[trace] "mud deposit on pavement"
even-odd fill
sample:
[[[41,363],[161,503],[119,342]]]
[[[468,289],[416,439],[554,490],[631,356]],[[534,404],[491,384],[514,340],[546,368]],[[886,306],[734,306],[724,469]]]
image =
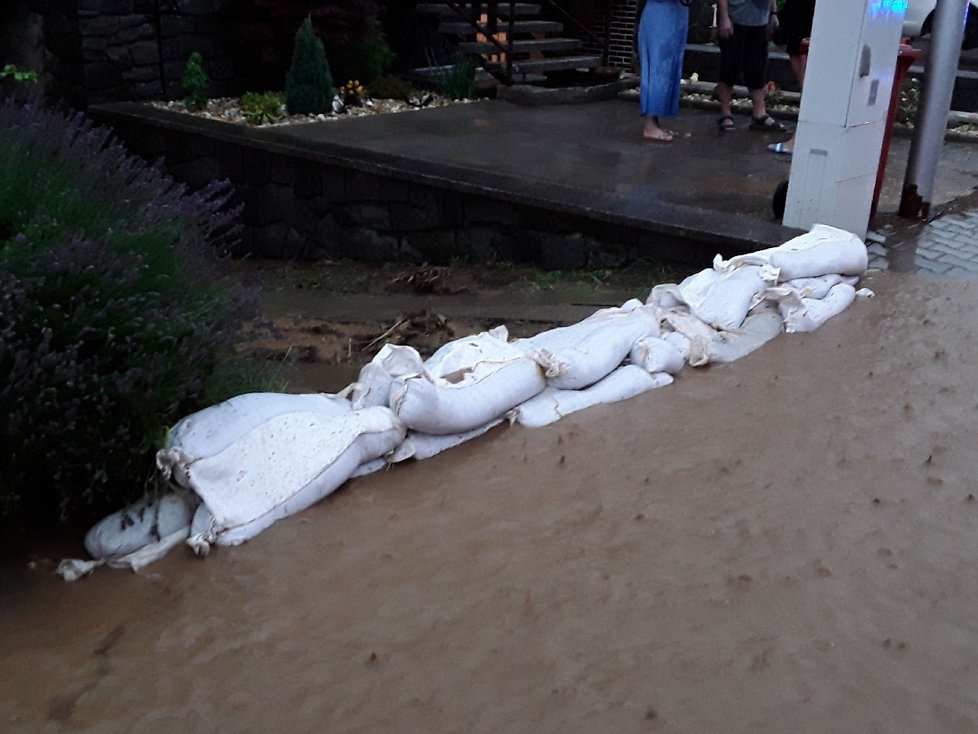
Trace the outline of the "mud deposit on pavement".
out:
[[[978,726],[978,511],[974,428],[978,414],[978,286],[967,283],[881,275],[869,280],[880,296],[860,303],[813,335],[784,336],[737,364],[684,374],[674,385],[620,404],[588,410],[546,428],[501,427],[444,455],[353,481],[331,498],[238,548],[220,548],[205,561],[177,551],[142,574],[103,571],[69,586],[53,575],[53,562],[3,569],[0,597],[0,729],[6,732],[554,732],[974,732]]]
[[[253,282],[260,290],[260,315],[247,323],[238,344],[238,353],[281,366],[288,391],[338,391],[357,378],[359,370],[387,343],[412,346],[425,358],[449,341],[505,324],[511,338],[527,337],[556,326],[576,322],[604,306],[617,306],[632,297],[646,298],[653,284],[683,278],[687,273],[659,268],[576,271],[545,271],[517,264],[445,266],[389,264],[381,266],[350,262],[295,264],[285,267],[277,262],[237,263],[237,275]]]

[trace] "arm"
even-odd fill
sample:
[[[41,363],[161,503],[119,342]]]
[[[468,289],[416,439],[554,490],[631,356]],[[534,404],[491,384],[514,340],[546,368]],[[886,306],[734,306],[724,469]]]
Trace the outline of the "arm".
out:
[[[730,19],[727,0],[718,0],[717,4],[718,14],[717,19],[719,37],[728,38],[733,35],[733,25]]]

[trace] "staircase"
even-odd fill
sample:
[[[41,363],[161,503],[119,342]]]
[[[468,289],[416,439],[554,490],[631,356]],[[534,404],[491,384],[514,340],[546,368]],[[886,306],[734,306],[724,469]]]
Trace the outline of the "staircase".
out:
[[[437,18],[439,33],[456,39],[458,51],[477,57],[486,70],[504,84],[546,81],[548,75],[571,70],[593,70],[604,63],[603,55],[583,52],[584,40],[565,34],[565,22],[575,26],[578,32],[591,38],[606,49],[608,43],[597,38],[551,0],[543,2],[471,2],[444,0],[443,2],[419,3],[416,10]],[[544,3],[553,17],[562,17],[561,22],[544,18]]]

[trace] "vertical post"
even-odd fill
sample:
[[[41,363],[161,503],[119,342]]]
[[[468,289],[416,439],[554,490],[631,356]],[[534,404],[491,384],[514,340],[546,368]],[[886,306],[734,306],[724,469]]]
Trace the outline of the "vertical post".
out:
[[[785,225],[806,229],[816,223],[829,224],[865,237],[878,172],[894,78],[905,4],[896,0],[818,0],[815,9],[809,55],[792,159],[783,221]]]
[[[932,40],[927,60],[920,107],[912,140],[898,215],[908,218],[926,218],[929,214],[937,168],[944,139],[969,4],[968,0],[937,0],[931,35]]]

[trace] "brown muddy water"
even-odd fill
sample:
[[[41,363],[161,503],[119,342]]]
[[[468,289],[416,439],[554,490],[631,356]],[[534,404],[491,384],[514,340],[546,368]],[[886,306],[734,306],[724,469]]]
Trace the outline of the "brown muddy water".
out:
[[[595,408],[540,430],[506,426],[438,457],[353,481],[336,495],[237,548],[220,548],[204,561],[179,550],[140,574],[102,570],[72,585],[60,581],[45,562],[7,574],[0,595],[0,730],[7,732],[616,732],[975,732],[978,728],[978,493],[975,424],[978,417],[978,285],[912,276],[871,277],[878,298],[858,303],[815,334],[784,336],[735,365],[687,373],[672,386],[614,406]]]

